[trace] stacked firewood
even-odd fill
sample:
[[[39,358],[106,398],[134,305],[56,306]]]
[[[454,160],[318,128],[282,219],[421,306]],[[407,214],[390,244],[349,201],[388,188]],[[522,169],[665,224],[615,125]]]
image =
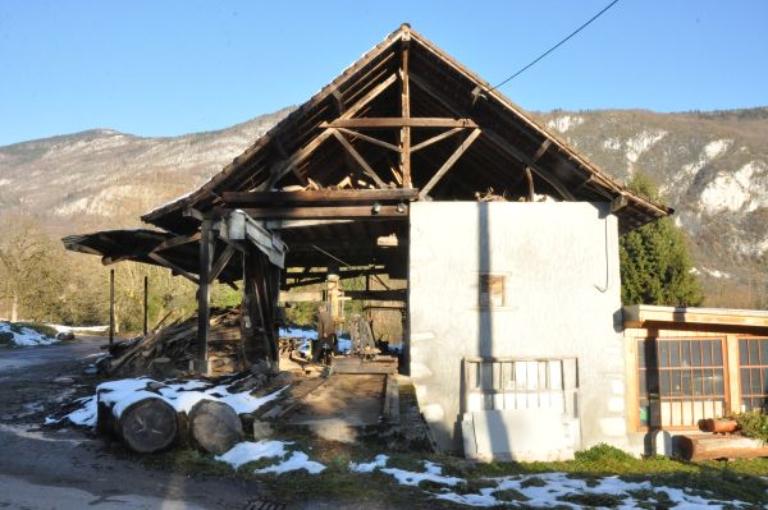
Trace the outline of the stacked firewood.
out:
[[[193,315],[183,320],[178,320],[163,328],[131,340],[114,344],[110,350],[112,358],[109,374],[124,376],[130,375],[149,374],[156,376],[175,376],[192,370],[192,362],[197,356],[197,317]],[[240,308],[212,309],[211,314],[208,357],[210,361],[210,375],[221,375],[234,373],[247,368],[240,326]]]

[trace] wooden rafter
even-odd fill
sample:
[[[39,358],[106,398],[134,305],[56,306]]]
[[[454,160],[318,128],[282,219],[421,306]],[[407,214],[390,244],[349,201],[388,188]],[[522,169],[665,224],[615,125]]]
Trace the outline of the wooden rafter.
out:
[[[327,130],[322,132],[280,165],[276,168],[272,169],[271,176],[264,184],[259,187],[260,190],[269,190],[283,177],[292,171],[292,168],[302,162],[309,156],[326,140],[333,134]],[[353,104],[348,106],[339,119],[351,118],[358,113],[383,92],[391,86],[397,79],[397,75],[393,72],[389,77],[374,87],[366,94]]]
[[[409,72],[410,35],[408,31],[404,31],[402,39],[402,53],[400,73],[401,83],[401,117],[409,122],[411,118]],[[400,130],[400,173],[402,177],[402,187],[407,188],[412,188],[411,165],[411,129],[408,125],[404,125]]]
[[[481,133],[481,130],[478,128],[473,130],[470,134],[451,155],[432,177],[427,184],[423,187],[419,193],[420,200],[426,198],[431,190],[454,165],[465,151],[468,149]]]
[[[408,213],[408,205],[401,204],[396,206],[392,205],[370,206],[339,206],[335,207],[323,206],[316,207],[264,208],[249,208],[244,211],[254,219],[371,219],[382,218],[387,219],[406,218]]]
[[[231,244],[227,244],[224,250],[213,265],[210,272],[209,277],[209,283],[213,283],[214,280],[218,277],[229,262],[236,251],[236,248]]]
[[[312,205],[349,204],[407,201],[415,199],[417,195],[417,190],[396,188],[398,189],[351,189],[335,190],[329,189],[298,191],[246,192],[224,192],[221,197],[224,203],[232,207],[265,206],[289,206]]]
[[[345,128],[335,128],[339,131],[346,134],[366,141],[375,145],[377,145],[396,152],[400,152],[401,148],[395,145],[370,136],[360,132]]]
[[[422,142],[411,147],[411,153],[414,153],[433,144],[443,140],[456,134],[464,130],[462,128],[454,128],[434,136]]]
[[[574,200],[573,196],[562,183],[548,172],[540,168],[531,158],[515,147],[491,129],[487,128],[484,131],[486,139],[513,158],[531,167],[541,179],[549,184],[564,198],[568,200]],[[411,81],[445,108],[456,115],[460,114],[451,103],[419,76],[411,73]]]
[[[151,252],[146,255],[159,264],[170,269],[174,272],[186,278],[196,284],[199,284],[200,280],[197,276],[189,272],[155,252]]]
[[[479,126],[471,119],[467,118],[420,117],[411,117],[407,118],[399,117],[358,117],[356,118],[341,118],[328,122],[322,122],[319,127],[326,128],[336,128],[340,127],[358,129],[403,128],[401,127],[424,128],[452,128],[456,127],[467,128],[475,128]]]
[[[201,237],[200,232],[194,234],[186,236],[180,236],[169,239],[157,245],[152,251],[157,252],[169,249],[181,245],[199,241]]]
[[[378,188],[385,188],[386,184],[377,174],[358,151],[354,147],[344,136],[338,129],[328,129],[332,134],[342,145],[360,167],[365,175],[372,179]]]

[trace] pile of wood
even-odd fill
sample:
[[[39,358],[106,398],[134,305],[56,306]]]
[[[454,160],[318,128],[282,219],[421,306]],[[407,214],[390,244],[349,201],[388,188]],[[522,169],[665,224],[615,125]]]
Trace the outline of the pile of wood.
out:
[[[197,317],[193,315],[183,320],[178,320],[163,328],[125,342],[119,342],[110,347],[110,353],[113,357],[109,371],[111,375],[127,376],[132,375],[148,374],[158,377],[172,377],[193,371],[192,362],[197,356]],[[212,309],[211,314],[211,326],[209,336],[209,345],[210,375],[219,375],[230,374],[245,370],[247,366],[240,324],[241,313],[239,307],[229,309]]]
[[[688,435],[680,435],[675,438],[678,455],[685,460],[695,461],[743,458],[755,458],[768,456],[768,446],[763,441],[745,436],[740,433],[737,421],[729,419],[707,419],[699,421],[699,429],[708,434]]]

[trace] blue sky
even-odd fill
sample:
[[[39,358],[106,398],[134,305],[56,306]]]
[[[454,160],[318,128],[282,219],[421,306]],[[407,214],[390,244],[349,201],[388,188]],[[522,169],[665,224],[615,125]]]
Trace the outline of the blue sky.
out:
[[[601,9],[609,0],[475,1],[325,1],[321,2],[191,1],[67,1],[3,0],[0,4],[0,145],[99,127],[148,136],[171,135],[222,128],[284,106],[301,103],[404,20],[490,82],[498,82],[529,61]],[[621,0],[615,7],[549,57],[501,89],[516,102],[527,109],[645,108],[660,111],[768,106],[768,1],[650,0]]]

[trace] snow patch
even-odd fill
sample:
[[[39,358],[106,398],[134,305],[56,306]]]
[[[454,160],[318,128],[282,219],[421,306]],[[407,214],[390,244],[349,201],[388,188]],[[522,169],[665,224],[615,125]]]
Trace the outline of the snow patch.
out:
[[[746,164],[732,174],[721,173],[707,185],[701,195],[700,199],[703,210],[709,214],[714,214],[724,210],[731,211],[738,211],[744,207],[748,213],[760,207],[768,207],[768,181],[765,177],[759,178],[755,175],[767,168],[764,162],[753,161]]]
[[[646,152],[666,136],[668,132],[664,130],[657,129],[655,130],[644,130],[635,136],[625,141],[626,155],[627,160],[632,164],[636,163],[641,155]]]
[[[571,129],[584,123],[584,118],[580,116],[565,115],[563,116],[551,119],[546,124],[548,128],[553,129],[561,133],[564,133]]]
[[[227,404],[238,414],[252,413],[267,403],[278,398],[287,386],[267,395],[259,397],[251,395],[249,391],[231,393],[225,385],[213,385],[204,381],[194,380],[179,382],[160,383],[151,379],[142,377],[105,382],[97,386],[96,395],[79,400],[81,407],[59,419],[50,417],[46,419],[46,424],[58,423],[65,419],[76,425],[91,427],[96,425],[96,411],[98,399],[112,407],[112,413],[118,419],[131,404],[147,398],[154,398],[162,400],[169,404],[178,412],[189,412],[200,400],[212,400]]]
[[[50,345],[58,342],[58,339],[40,333],[35,330],[25,326],[16,325],[6,321],[0,321],[0,334],[4,337],[10,336],[9,344],[18,347],[28,347]]]
[[[702,266],[702,271],[708,275],[714,278],[721,279],[727,279],[731,278],[731,274],[726,272],[721,271],[716,269],[710,269]]]
[[[371,473],[377,469],[386,467],[389,457],[384,454],[378,454],[372,462],[364,463],[359,463],[349,462],[349,470],[353,472],[360,473]]]
[[[613,137],[606,139],[603,143],[603,147],[608,150],[617,151],[621,149],[621,140],[617,137]]]
[[[293,452],[290,457],[278,464],[272,465],[261,469],[257,469],[253,472],[260,474],[267,473],[281,474],[290,471],[305,470],[310,474],[317,474],[325,470],[326,467],[322,464],[318,462],[309,460],[309,458],[307,454],[303,452]]]
[[[258,442],[241,442],[232,447],[229,451],[215,457],[216,460],[229,464],[233,469],[237,469],[241,466],[250,462],[258,461],[263,458],[283,457],[287,454],[286,445],[291,444],[286,442],[274,440],[263,440]]]
[[[650,490],[659,493],[665,493],[678,508],[715,510],[723,506],[716,500],[711,500],[698,495],[691,494],[679,488],[663,486],[654,486],[650,481],[636,482],[626,482],[615,476],[604,477],[589,483],[584,479],[570,478],[566,473],[546,473],[542,474],[488,479],[497,483],[496,487],[488,487],[480,489],[477,494],[435,493],[436,498],[470,506],[487,507],[505,504],[505,500],[495,498],[496,492],[513,490],[518,492],[528,499],[524,500],[525,507],[542,508],[550,508],[561,506],[576,508],[581,507],[558,499],[568,495],[589,495],[608,494],[618,496],[625,500],[621,508],[638,508],[638,501],[629,495],[629,491]],[[728,501],[728,504],[738,507],[748,507],[747,503],[739,501]],[[530,484],[530,479],[538,479],[540,483]]]
[[[326,468],[322,463],[310,460],[306,453],[298,451],[290,452],[290,456],[286,458],[288,454],[286,446],[294,443],[275,440],[264,440],[257,442],[241,442],[223,454],[215,457],[216,460],[229,464],[235,470],[245,464],[267,458],[279,458],[280,462],[253,471],[258,474],[271,473],[280,474],[292,471],[305,470],[311,474],[318,474]]]

